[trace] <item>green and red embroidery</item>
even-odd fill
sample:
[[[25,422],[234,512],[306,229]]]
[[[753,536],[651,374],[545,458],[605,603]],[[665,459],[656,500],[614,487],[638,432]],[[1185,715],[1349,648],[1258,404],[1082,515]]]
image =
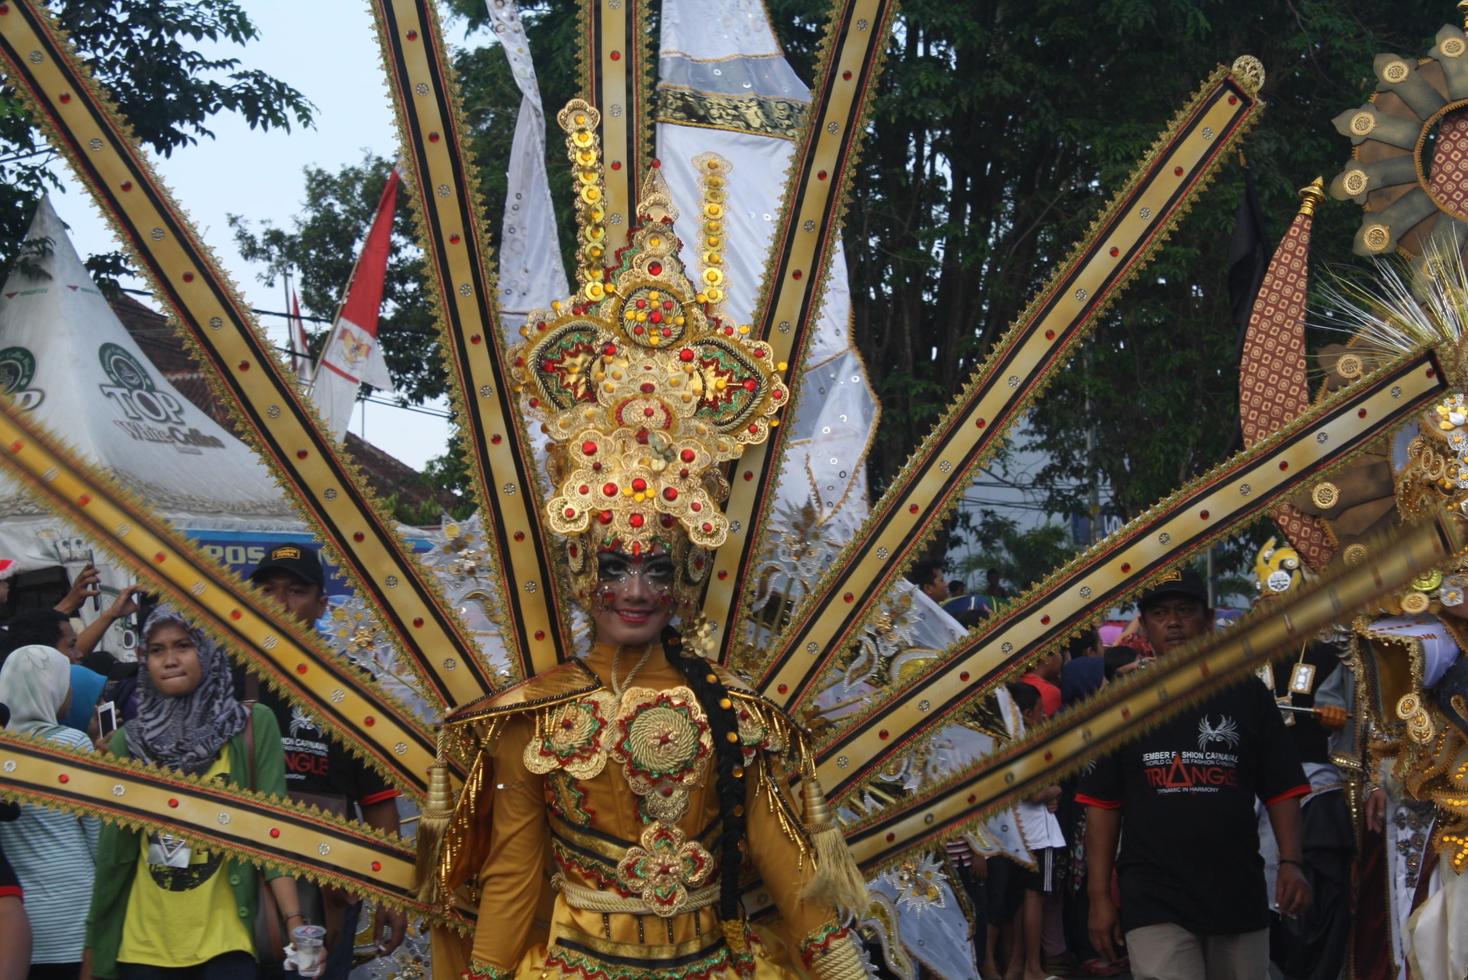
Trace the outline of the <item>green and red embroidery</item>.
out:
[[[807,936],[800,944],[800,956],[805,967],[809,970],[816,960],[826,955],[838,943],[845,939],[849,934],[849,929],[832,922],[820,927]]]
[[[592,820],[592,815],[585,807],[586,793],[581,789],[576,780],[564,772],[551,772],[545,782],[545,793],[547,804],[553,814],[568,823],[577,826],[589,826]]]

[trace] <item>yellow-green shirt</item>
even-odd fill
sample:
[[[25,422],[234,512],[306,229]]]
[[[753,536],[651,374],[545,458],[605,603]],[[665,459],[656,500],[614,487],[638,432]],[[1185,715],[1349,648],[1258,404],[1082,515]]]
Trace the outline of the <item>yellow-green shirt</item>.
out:
[[[223,854],[190,847],[179,838],[153,833],[142,836],[138,870],[133,881],[117,961],[169,968],[193,967],[230,951],[253,952],[253,939],[236,913],[230,866]],[[205,781],[228,782],[229,765],[223,751],[203,776]]]

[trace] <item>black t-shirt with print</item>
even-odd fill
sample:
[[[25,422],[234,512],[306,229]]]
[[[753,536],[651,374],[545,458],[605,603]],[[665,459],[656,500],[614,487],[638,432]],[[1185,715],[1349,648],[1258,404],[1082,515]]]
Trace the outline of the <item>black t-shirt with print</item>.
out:
[[[380,775],[329,736],[314,717],[290,704],[270,689],[261,685],[258,701],[272,710],[280,727],[285,759],[286,790],[293,795],[303,793],[332,798],[345,805],[345,816],[355,817],[351,803],[366,806],[400,795]]]
[[[1269,803],[1309,792],[1295,746],[1265,685],[1252,677],[1183,712],[1111,756],[1101,759],[1081,780],[1076,800],[1089,805],[1122,811],[1122,837],[1118,862],[1123,930],[1170,922],[1201,934],[1236,934],[1266,928],[1269,924],[1267,896],[1254,807],[1256,798]]]

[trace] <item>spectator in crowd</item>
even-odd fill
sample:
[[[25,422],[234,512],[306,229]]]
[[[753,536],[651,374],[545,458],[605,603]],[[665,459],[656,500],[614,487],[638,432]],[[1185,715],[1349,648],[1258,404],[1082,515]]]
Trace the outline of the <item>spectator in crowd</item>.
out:
[[[967,629],[971,629],[990,616],[992,611],[981,595],[967,593],[943,602],[941,608]]]
[[[16,562],[12,559],[0,558],[0,608],[8,603],[13,578],[17,569]]]
[[[1091,943],[1113,962],[1123,937],[1135,980],[1252,980],[1269,976],[1269,904],[1254,812],[1256,798],[1264,803],[1279,845],[1280,865],[1273,901],[1282,916],[1299,916],[1309,908],[1312,893],[1303,872],[1299,799],[1311,790],[1271,694],[1252,676],[1180,713],[1113,755],[1102,759],[1082,779],[1077,799],[1088,807],[1086,846]],[[1139,604],[1141,629],[1160,658],[1209,631],[1213,621],[1202,579],[1192,570],[1174,572],[1144,594]],[[1113,869],[1120,873],[1120,914],[1110,891]]]
[[[1059,685],[1063,663],[1063,654],[1056,652],[1048,655],[1037,662],[1021,679],[1022,683],[1030,686],[1038,692],[1044,718],[1052,717],[1060,710],[1062,703],[1062,694]]]
[[[287,790],[293,799],[314,804],[339,816],[351,817],[354,805],[365,823],[396,835],[400,829],[397,801],[399,794],[381,776],[331,738],[320,723],[247,676],[247,696],[272,709],[285,736]],[[251,575],[254,586],[279,603],[298,624],[309,630],[328,608],[324,571],[316,548],[292,544],[274,547]],[[303,898],[321,902],[329,953],[323,980],[341,980],[351,971],[362,906],[361,899],[339,890],[302,884]],[[375,942],[380,955],[387,955],[401,945],[406,929],[406,917],[399,911],[379,907],[377,914]]]
[[[1015,933],[1005,974],[1006,980],[1046,980],[1047,974],[1042,965],[1042,932],[1045,898],[1055,887],[1055,861],[1065,843],[1055,812],[1061,792],[1060,787],[1051,785],[1016,805],[1015,812],[1024,842],[1035,863],[1033,869],[1016,866],[1009,885],[1015,890],[1010,903],[1017,906]],[[1011,684],[1009,690],[1023,721],[1020,733],[1039,724],[1045,719],[1041,694],[1032,684]]]
[[[294,880],[192,845],[161,831],[145,834],[110,824],[103,827],[98,844],[97,877],[87,924],[87,945],[94,977],[140,980],[186,974],[194,980],[255,980],[254,930],[259,874],[267,881],[287,930],[307,924],[299,909]],[[141,635],[138,715],[115,733],[109,744],[110,752],[214,782],[231,784],[278,796],[285,794],[284,758],[275,718],[265,707],[246,708],[234,696],[227,657],[214,643],[167,606],[159,606],[148,617]]]
[[[3,837],[0,837],[0,980],[21,980],[26,977],[30,966],[32,936],[24,905],[23,889],[13,867],[4,856]],[[20,805],[13,803],[0,803],[0,823],[10,823],[18,820],[21,814]],[[0,729],[7,727],[10,716],[9,707],[0,702]]]
[[[1136,647],[1123,645],[1107,647],[1103,655],[1103,679],[1106,683],[1146,665],[1147,660],[1143,658]]]
[[[1088,906],[1086,886],[1085,833],[1087,808],[1076,801],[1078,778],[1072,777],[1062,781],[1062,795],[1056,815],[1067,844],[1063,860],[1057,860],[1057,889],[1061,904],[1060,915],[1065,943],[1074,963],[1080,963],[1087,975],[1107,975],[1113,971],[1091,949],[1088,932]],[[1068,709],[1094,695],[1104,684],[1104,657],[1080,653],[1062,667],[1060,683],[1062,703]]]
[[[908,580],[934,601],[941,604],[949,598],[948,584],[944,576],[943,560],[926,560],[916,563],[908,573]]]
[[[91,893],[98,828],[96,819],[25,804],[15,822],[0,823],[0,848],[11,863],[23,892],[32,935],[30,977],[40,980],[75,980],[82,971],[86,909],[79,897]],[[71,698],[69,661],[51,646],[27,645],[13,651],[0,669],[0,700],[11,708],[9,730],[82,752],[91,752],[91,740],[83,733],[58,723]]]
[[[1067,708],[1084,700],[1099,691],[1105,679],[1105,659],[1099,656],[1082,656],[1068,661],[1062,666],[1059,682],[1062,704]]]
[[[134,586],[123,590],[104,612],[79,636],[75,633],[68,615],[56,609],[31,610],[17,615],[7,627],[9,642],[13,647],[40,645],[57,649],[70,660],[72,700],[69,712],[60,720],[67,726],[86,732],[90,730],[92,714],[109,677],[80,664],[81,659],[89,654],[111,624],[135,612],[138,587]]]
[[[1096,628],[1090,628],[1071,638],[1066,647],[1067,662],[1081,658],[1092,657],[1099,658],[1104,654],[1104,647],[1100,633]]]
[[[960,579],[949,580],[947,585],[949,600],[964,596],[968,590],[965,582]]]
[[[1008,597],[1008,593],[1002,586],[1000,571],[996,568],[991,568],[986,571],[985,595],[989,599],[991,607],[997,607],[1000,601]]]

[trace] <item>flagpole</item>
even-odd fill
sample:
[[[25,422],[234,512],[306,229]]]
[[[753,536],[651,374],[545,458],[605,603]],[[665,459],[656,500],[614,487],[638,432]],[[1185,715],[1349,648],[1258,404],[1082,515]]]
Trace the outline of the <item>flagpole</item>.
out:
[[[285,312],[288,338],[288,348],[291,352],[290,368],[295,375],[299,387],[300,372],[299,355],[296,349],[297,345],[296,331],[292,316],[291,293],[291,279],[290,268],[288,264],[284,267],[283,274],[284,304],[282,308]]]

